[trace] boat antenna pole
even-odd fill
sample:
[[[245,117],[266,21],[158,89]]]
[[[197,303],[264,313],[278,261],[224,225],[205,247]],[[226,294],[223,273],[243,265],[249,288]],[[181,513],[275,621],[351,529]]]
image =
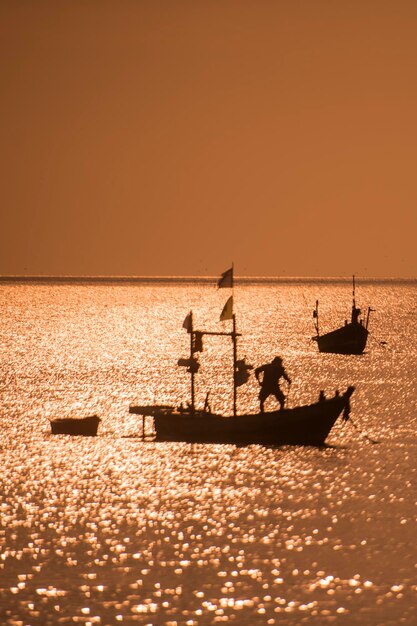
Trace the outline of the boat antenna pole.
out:
[[[372,309],[369,305],[368,307],[367,316],[366,321],[365,328],[368,329],[369,320],[370,316],[370,313],[375,311],[375,309]]]
[[[355,297],[355,275],[353,275],[353,308],[356,308]]]

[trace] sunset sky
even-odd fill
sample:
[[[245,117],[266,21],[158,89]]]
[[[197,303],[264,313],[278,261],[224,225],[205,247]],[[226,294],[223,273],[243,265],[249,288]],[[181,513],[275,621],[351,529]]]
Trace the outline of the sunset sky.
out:
[[[216,275],[234,261],[237,275],[272,276],[417,276],[417,2],[411,0],[67,0],[2,0],[0,4],[0,64],[1,184],[0,275]]]

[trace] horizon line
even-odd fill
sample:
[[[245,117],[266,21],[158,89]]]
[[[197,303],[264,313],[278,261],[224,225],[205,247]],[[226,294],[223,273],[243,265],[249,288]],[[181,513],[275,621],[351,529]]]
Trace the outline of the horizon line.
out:
[[[88,282],[134,282],[138,283],[143,282],[181,282],[185,283],[190,282],[194,282],[209,283],[218,281],[218,276],[164,276],[166,275],[152,276],[114,275],[42,275],[0,275],[0,282],[58,282],[65,283]],[[353,275],[347,276],[238,276],[234,275],[234,281],[240,283],[253,283],[280,282],[284,283],[297,282],[351,282]],[[417,277],[373,276],[359,276],[355,274],[355,279],[361,283],[370,282],[417,282]]]

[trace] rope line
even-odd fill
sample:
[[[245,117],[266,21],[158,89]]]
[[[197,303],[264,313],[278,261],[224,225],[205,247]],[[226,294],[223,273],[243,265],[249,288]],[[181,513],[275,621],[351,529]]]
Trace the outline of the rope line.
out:
[[[393,350],[390,348],[385,340],[381,340],[375,337],[373,333],[369,331],[369,338],[376,343],[376,344],[384,349],[392,352]]]
[[[360,435],[371,443],[373,444],[377,444],[381,443],[381,442],[370,437],[360,429],[358,425],[354,422],[351,416],[349,414],[349,417],[347,421],[350,421],[354,427],[359,433]]]

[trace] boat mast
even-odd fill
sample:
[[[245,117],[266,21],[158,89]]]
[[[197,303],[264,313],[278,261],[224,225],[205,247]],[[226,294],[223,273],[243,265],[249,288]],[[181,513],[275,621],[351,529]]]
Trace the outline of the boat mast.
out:
[[[195,374],[198,370],[199,365],[193,354],[202,351],[202,339],[204,335],[221,336],[231,336],[233,347],[233,416],[237,416],[237,388],[238,384],[237,377],[237,337],[241,335],[236,330],[236,318],[234,313],[232,313],[232,320],[233,326],[231,332],[195,331],[193,327],[193,316],[191,310],[187,317],[188,319],[182,326],[186,328],[190,335],[190,359],[179,359],[178,365],[187,366],[188,371],[191,375],[191,398],[190,411],[193,416],[195,413]],[[224,285],[222,283],[227,276],[228,281],[226,287],[232,287],[232,295],[227,302],[225,308],[231,299],[231,305],[233,308],[233,262],[231,269],[224,273],[218,284],[219,287]],[[222,314],[220,319],[230,319],[228,310],[227,317]]]
[[[353,309],[357,308],[356,307],[355,298],[355,275],[353,275]]]
[[[190,360],[191,364],[190,368],[191,372],[191,404],[190,408],[193,416],[195,412],[195,374],[194,369],[192,364],[194,357],[194,342],[193,319],[193,315],[191,310],[190,312]]]
[[[232,340],[233,344],[233,415],[236,416],[237,414],[237,389],[236,380],[237,358],[237,343],[236,322],[236,318],[234,312],[232,317],[233,323]]]
[[[356,307],[355,294],[355,275],[353,275],[353,287],[352,295],[353,299],[352,304],[352,310],[351,321],[354,325],[355,324],[359,323],[359,316],[361,312],[361,310],[360,309]]]
[[[232,331],[233,355],[233,416],[237,416],[237,391],[236,378],[237,356],[237,344],[236,323],[236,319],[234,311],[232,314],[232,324],[233,322]],[[232,261],[232,301],[234,306],[234,265]]]
[[[313,317],[315,325],[316,332],[317,334],[317,338],[319,335],[319,321],[318,310],[319,302],[320,301],[316,300],[316,307],[313,311]]]

